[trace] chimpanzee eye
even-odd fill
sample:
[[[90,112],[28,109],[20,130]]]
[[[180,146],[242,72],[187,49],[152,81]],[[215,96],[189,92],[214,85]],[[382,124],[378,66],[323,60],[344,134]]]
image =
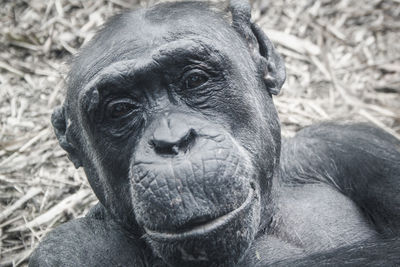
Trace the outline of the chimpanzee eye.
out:
[[[199,70],[192,70],[187,74],[184,81],[185,89],[192,89],[200,86],[208,81],[208,77],[203,71]]]
[[[137,110],[138,107],[134,104],[126,100],[121,101],[120,99],[120,101],[116,101],[112,102],[108,105],[107,111],[110,117],[115,119],[118,118],[125,116],[131,113],[136,110]]]

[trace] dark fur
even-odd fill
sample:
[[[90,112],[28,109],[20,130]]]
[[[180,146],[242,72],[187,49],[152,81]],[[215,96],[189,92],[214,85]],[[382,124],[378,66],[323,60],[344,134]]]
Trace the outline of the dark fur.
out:
[[[76,167],[82,166],[95,193],[100,201],[86,217],[69,222],[55,229],[43,240],[30,259],[30,266],[290,266],[400,265],[400,142],[381,130],[362,124],[325,123],[305,128],[293,138],[281,142],[279,122],[271,96],[278,93],[285,79],[284,63],[260,28],[250,21],[250,7],[246,1],[232,0],[230,7],[232,22],[228,22],[225,15],[212,11],[203,3],[194,2],[161,4],[149,9],[125,13],[112,18],[88,45],[81,50],[71,69],[65,103],[54,112],[52,122],[59,141]],[[113,113],[115,108],[128,108],[127,113]],[[187,85],[199,81],[193,88]]]

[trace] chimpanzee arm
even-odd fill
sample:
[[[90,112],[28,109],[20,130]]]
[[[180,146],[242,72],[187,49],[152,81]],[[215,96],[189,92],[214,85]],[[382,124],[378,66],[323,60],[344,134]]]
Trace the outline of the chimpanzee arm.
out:
[[[325,266],[370,266],[368,267],[377,266],[400,266],[400,258],[399,254],[400,250],[400,238],[392,238],[390,239],[379,239],[381,240],[374,239],[342,247],[326,252],[322,252],[301,258],[294,258],[273,263],[271,266],[278,267],[287,267],[285,266],[298,267]]]
[[[387,237],[399,236],[400,232],[400,141],[382,130],[363,124],[351,124],[325,123],[306,128],[298,133],[295,138],[290,139],[283,143],[281,169],[283,179],[289,182],[295,181],[300,183],[319,182],[325,182],[331,185],[354,201],[360,208],[378,232]]]
[[[91,211],[86,217],[71,221],[60,226],[48,234],[31,256],[29,266],[33,267],[62,266],[70,267],[85,266],[145,266],[146,258],[144,242],[136,238],[130,237],[128,233],[111,220],[104,218],[98,218],[98,206],[95,212]]]

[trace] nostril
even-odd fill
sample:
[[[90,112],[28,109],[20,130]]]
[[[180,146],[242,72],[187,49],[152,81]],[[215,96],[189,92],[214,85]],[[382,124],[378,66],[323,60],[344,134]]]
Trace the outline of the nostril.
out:
[[[156,140],[151,140],[150,143],[156,153],[162,155],[176,155],[179,153],[179,149],[177,145],[172,143],[165,142]]]
[[[177,146],[173,143],[168,142],[160,140],[154,140],[154,139],[149,141],[150,146],[151,146],[156,153],[162,155],[177,155],[179,152],[179,150]]]
[[[195,133],[194,129],[190,129],[186,135],[182,138],[178,146],[179,150],[185,152],[191,148],[194,144],[197,136],[196,131]]]
[[[171,138],[154,138],[149,142],[150,144],[153,148],[156,153],[162,155],[176,155],[180,153],[178,152],[182,152],[185,153],[186,152],[194,145],[197,135],[194,129],[190,129],[185,135],[180,138],[175,139],[175,141],[172,141]]]

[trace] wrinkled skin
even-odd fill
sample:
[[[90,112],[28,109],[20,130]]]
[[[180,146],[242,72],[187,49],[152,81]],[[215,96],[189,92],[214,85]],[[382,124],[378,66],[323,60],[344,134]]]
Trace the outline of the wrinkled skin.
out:
[[[362,125],[325,124],[305,131],[281,146],[279,121],[272,100],[272,94],[277,94],[285,79],[283,62],[263,32],[249,21],[250,9],[245,2],[231,1],[232,22],[200,3],[161,4],[148,9],[129,12],[113,18],[80,53],[72,66],[65,103],[53,113],[52,121],[59,141],[76,167],[82,166],[100,203],[84,218],[59,227],[44,240],[31,258],[30,266],[118,266],[227,266],[238,265],[249,266],[277,264],[287,259],[293,264],[303,258],[306,265],[334,262],[337,257],[333,250],[350,244],[355,251],[350,255],[361,258],[357,246],[379,248],[389,246],[397,251],[398,245],[396,238],[400,221],[394,204],[400,203],[399,193],[400,154],[397,140],[381,131]],[[348,164],[357,160],[364,163],[376,162],[385,167],[368,170],[359,164],[349,169]],[[378,190],[385,189],[393,206],[374,196]],[[371,181],[371,187],[364,187],[365,181],[372,180],[378,172],[383,177],[380,183]],[[379,151],[374,155],[363,155],[364,150]],[[341,132],[347,138],[344,142],[335,133]],[[391,261],[390,249],[384,260]],[[342,162],[342,152],[348,160]],[[340,256],[346,260],[345,251]]]

